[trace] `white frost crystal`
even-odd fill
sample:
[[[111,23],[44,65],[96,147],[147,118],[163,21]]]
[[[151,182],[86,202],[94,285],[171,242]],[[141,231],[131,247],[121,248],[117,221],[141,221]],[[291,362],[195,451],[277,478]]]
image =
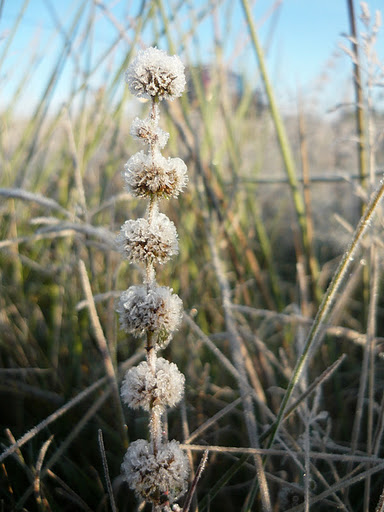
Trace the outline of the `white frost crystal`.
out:
[[[121,395],[124,402],[130,407],[135,409],[141,407],[145,410],[149,411],[151,407],[158,407],[162,410],[166,406],[171,407],[175,406],[182,398],[184,390],[185,377],[178,369],[175,363],[171,363],[163,358],[156,358],[156,365],[155,376],[151,371],[146,361],[127,371],[121,389]]]
[[[172,100],[181,95],[185,87],[186,81],[185,79],[184,66],[178,56],[168,56],[165,51],[150,47],[139,52],[126,71],[125,78],[131,92],[138,97],[151,98],[156,97],[160,99],[167,99]]]
[[[142,218],[135,220],[127,220],[121,228],[121,231],[116,240],[117,247],[130,262],[152,262],[162,264],[168,261],[174,255],[178,254],[178,249],[177,232],[174,223],[165,215],[161,213],[157,213],[151,223],[146,219]]]
[[[153,195],[161,197],[177,197],[186,185],[188,181],[186,164],[179,158],[166,158],[157,153],[154,157],[141,151],[131,157],[125,165],[123,175],[129,192],[138,197],[147,197]]]
[[[136,117],[133,122],[131,126],[130,134],[136,139],[146,144],[151,145],[157,145],[158,149],[163,149],[167,143],[169,138],[169,134],[153,123],[153,121],[149,118],[143,120],[137,117]]]
[[[166,346],[171,338],[171,334],[177,329],[181,322],[183,307],[181,299],[177,295],[172,293],[172,289],[165,287],[156,287],[148,290],[146,285],[141,286],[132,286],[121,294],[119,304],[117,310],[120,314],[120,319],[121,327],[127,332],[139,336],[143,335],[148,331],[157,334],[157,342],[160,347]]]
[[[161,445],[156,455],[153,454],[149,443],[144,440],[137,440],[130,445],[122,463],[122,471],[131,489],[144,498],[151,501],[160,502],[162,496],[166,497],[171,503],[185,493],[186,489],[188,473],[188,460],[186,454],[181,450],[177,441],[173,440],[163,445]]]

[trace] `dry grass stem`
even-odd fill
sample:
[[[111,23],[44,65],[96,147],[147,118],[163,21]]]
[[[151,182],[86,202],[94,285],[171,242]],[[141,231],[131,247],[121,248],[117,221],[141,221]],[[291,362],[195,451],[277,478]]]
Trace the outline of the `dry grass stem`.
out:
[[[100,453],[101,455],[104,472],[105,479],[106,481],[109,498],[111,508],[113,512],[117,512],[117,510],[114,498],[112,484],[110,478],[109,470],[108,465],[107,459],[105,451],[103,436],[101,428],[98,431],[98,438]]]

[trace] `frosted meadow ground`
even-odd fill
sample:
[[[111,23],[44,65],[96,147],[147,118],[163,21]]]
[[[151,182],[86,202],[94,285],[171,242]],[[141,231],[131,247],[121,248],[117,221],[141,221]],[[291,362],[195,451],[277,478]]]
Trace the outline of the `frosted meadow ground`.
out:
[[[124,73],[140,49],[153,44],[180,57],[187,70],[187,92],[173,102],[161,101],[158,134],[163,158],[182,158],[188,170],[189,184],[177,199],[161,199],[155,233],[178,234],[178,254],[175,243],[163,253],[165,264],[156,266],[156,281],[182,298],[184,311],[180,326],[159,356],[175,365],[186,378],[183,400],[170,399],[163,426],[167,439],[180,442],[190,466],[191,480],[206,447],[211,451],[190,507],[190,511],[309,510],[383,511],[384,463],[382,443],[384,427],[383,373],[382,222],[381,205],[371,202],[354,257],[345,259],[345,278],[337,289],[316,350],[312,350],[313,321],[366,205],[380,184],[383,155],[381,115],[377,83],[381,81],[380,48],[374,45],[380,20],[364,6],[355,5],[362,81],[363,159],[357,145],[353,81],[346,85],[346,103],[331,115],[320,115],[310,101],[322,102],[322,88],[297,99],[298,108],[282,115],[274,81],[262,72],[262,61],[254,19],[246,2],[239,3],[247,31],[256,30],[247,44],[253,53],[257,88],[245,78],[240,88],[230,72],[237,62],[220,58],[220,44],[216,45],[215,66],[198,68],[190,59],[207,42],[174,29],[183,26],[184,12],[175,8],[173,17],[166,15],[168,4],[144,5],[137,22],[124,32],[107,5],[98,2],[93,10],[80,5],[74,13],[56,63],[43,79],[46,86],[31,114],[20,117],[19,93],[36,68],[32,55],[23,62],[23,76],[13,75],[15,93],[1,112],[0,153],[1,236],[0,245],[0,379],[1,435],[0,500],[2,510],[121,511],[147,510],[124,481],[120,468],[129,443],[150,441],[147,411],[129,408],[115,398],[128,370],[136,368],[129,376],[137,383],[145,373],[144,341],[120,329],[118,297],[125,292],[125,303],[142,292],[143,272],[137,262],[124,261],[116,246],[116,236],[124,237],[149,228],[145,220],[147,201],[124,189],[124,163],[140,166],[147,150],[130,133],[142,129],[150,104],[135,99],[123,83]],[[114,27],[115,38],[99,67],[108,66],[105,86],[94,88],[89,56],[96,44],[91,35],[101,15]],[[66,59],[77,63],[76,76],[63,108],[52,108],[55,90],[60,90],[60,68]],[[205,20],[231,20],[226,2],[214,9],[212,4],[188,12],[196,27]],[[12,30],[1,49],[0,64],[12,53]],[[304,349],[306,363],[294,388],[291,380]],[[135,399],[131,385],[123,387],[126,402]],[[119,44],[132,49],[121,57],[112,50]],[[335,72],[331,66],[325,70],[330,85]],[[274,435],[273,424],[280,411],[279,429]]]

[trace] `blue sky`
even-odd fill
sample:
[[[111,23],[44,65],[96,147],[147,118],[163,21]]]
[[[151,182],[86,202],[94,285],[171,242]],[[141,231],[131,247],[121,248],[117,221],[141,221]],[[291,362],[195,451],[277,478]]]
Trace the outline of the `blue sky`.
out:
[[[300,91],[304,95],[313,94],[319,86],[329,103],[341,101],[349,80],[351,62],[337,47],[344,40],[341,34],[349,32],[346,0],[285,0],[274,10],[275,0],[258,0],[252,5],[261,43],[267,46],[267,63],[269,72],[280,101],[288,105]],[[23,109],[32,109],[48,82],[51,72],[63,50],[65,39],[81,0],[29,0],[12,41],[0,68],[1,105],[6,104],[14,93],[28,67],[31,66],[20,100]],[[124,29],[125,38],[119,41],[113,51],[90,80],[89,86],[94,89],[108,83],[112,69],[116,71],[132,44],[133,32],[129,28],[130,21],[135,27],[142,2],[135,0],[103,0],[115,21],[111,22],[99,6],[95,6],[92,0],[84,0],[84,8],[71,54],[64,62],[59,81],[53,95],[53,104],[58,105],[66,101],[71,87],[82,84],[82,71],[88,66],[93,67],[103,53],[116,41],[119,27]],[[214,49],[215,37],[219,39],[225,61],[238,71],[244,71],[251,80],[257,80],[257,66],[254,54],[249,44],[245,21],[240,1],[224,0],[218,2],[214,14],[203,19],[189,38],[186,50],[181,56],[185,59],[198,60],[209,63],[218,57]],[[164,8],[170,21],[170,28],[177,50],[182,47],[183,38],[193,24],[190,17],[203,15],[209,2],[199,0],[188,2],[178,11],[176,21],[172,23],[172,13],[181,0],[164,0]],[[9,41],[18,16],[26,2],[22,0],[4,0],[0,20],[0,60]],[[147,25],[141,35],[138,45],[147,45],[157,41],[158,46],[166,49],[166,39],[154,36],[163,26],[158,15],[158,21]],[[382,0],[368,0],[371,12],[384,7]],[[92,11],[96,19],[91,30],[86,27]],[[384,39],[381,34],[378,46],[379,56],[384,57],[380,52]],[[359,3],[355,2],[356,13],[360,13]],[[328,81],[324,80],[323,72],[328,71]],[[145,12],[153,5],[147,1]],[[37,60],[31,65],[33,55]]]

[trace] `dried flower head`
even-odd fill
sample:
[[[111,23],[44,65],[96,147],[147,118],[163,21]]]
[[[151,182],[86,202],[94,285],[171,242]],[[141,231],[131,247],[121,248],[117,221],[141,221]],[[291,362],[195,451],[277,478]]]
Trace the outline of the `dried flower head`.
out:
[[[178,56],[168,56],[165,51],[150,47],[139,52],[128,68],[125,75],[125,79],[128,84],[131,93],[139,97],[149,98],[156,97],[160,99],[168,99],[172,100],[181,95],[185,87],[186,81],[185,79],[184,66]]]
[[[171,503],[180,496],[185,493],[186,489],[188,473],[188,460],[186,454],[179,448],[179,443],[173,440],[161,446],[156,455],[153,454],[149,443],[144,440],[138,440],[130,444],[121,467],[126,480],[130,487],[134,491],[145,499],[158,503],[162,503],[165,496]]]
[[[161,213],[157,213],[150,224],[147,219],[141,218],[134,220],[129,220],[124,223],[119,234],[116,239],[116,244],[118,248],[127,259],[131,262],[152,262],[162,264],[178,253],[178,249],[177,232],[174,223],[165,215]]]
[[[137,336],[143,335],[148,331],[156,334],[158,347],[163,347],[167,345],[171,338],[172,333],[178,328],[181,322],[183,309],[181,300],[177,295],[172,293],[172,289],[165,287],[157,287],[147,290],[147,286],[132,286],[121,294],[117,310],[120,315],[120,323],[122,328],[127,332]]]
[[[177,197],[188,182],[186,164],[179,158],[164,158],[161,154],[157,154],[153,157],[141,151],[131,157],[125,165],[125,171],[123,174],[129,192],[138,197],[147,197],[153,195],[160,197]]]
[[[176,405],[182,398],[184,391],[185,376],[178,370],[176,364],[171,363],[163,358],[157,358],[155,374],[153,374],[147,362],[144,361],[137,366],[127,371],[121,389],[121,396],[124,402],[130,407],[134,409],[141,407],[145,410],[149,411],[153,407],[157,407],[161,410],[167,406],[172,407]]]
[[[159,149],[163,149],[167,143],[169,137],[169,133],[164,131],[158,125],[154,125],[153,121],[149,118],[143,120],[137,117],[136,117],[133,122],[131,126],[130,134],[136,139],[145,144],[152,145],[156,145]]]

